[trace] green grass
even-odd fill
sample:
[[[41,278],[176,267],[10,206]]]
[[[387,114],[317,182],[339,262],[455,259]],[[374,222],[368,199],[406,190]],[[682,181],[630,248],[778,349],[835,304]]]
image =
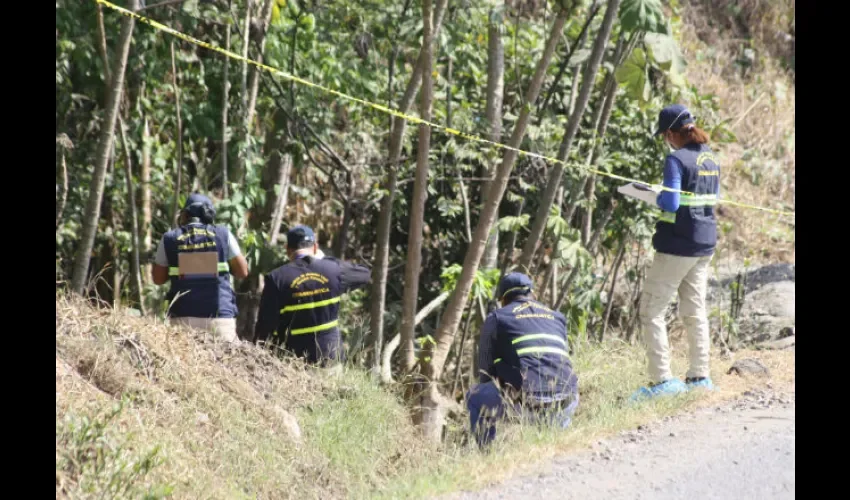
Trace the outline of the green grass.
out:
[[[476,488],[523,471],[554,455],[592,443],[596,439],[714,399],[728,397],[747,389],[752,383],[723,375],[730,362],[713,359],[713,378],[724,390],[712,395],[694,394],[636,405],[626,404],[629,394],[646,381],[643,349],[613,340],[600,346],[582,345],[574,361],[580,380],[581,402],[571,429],[560,431],[508,422],[499,426],[499,433],[488,454],[463,443],[466,420],[450,421],[449,439],[440,446],[424,442],[413,425],[395,387],[378,387],[365,372],[350,368],[336,375],[289,360],[281,360],[255,347],[232,349],[194,333],[111,312],[95,310],[76,301],[57,300],[57,449],[57,498],[114,497],[117,490],[122,498],[158,498],[171,490],[170,498],[234,499],[257,498],[420,498],[461,489]],[[793,353],[759,353],[774,375],[773,383],[793,382]],[[301,439],[289,435],[285,413],[296,417],[301,430]],[[681,375],[685,369],[680,348],[673,351],[674,372]]]

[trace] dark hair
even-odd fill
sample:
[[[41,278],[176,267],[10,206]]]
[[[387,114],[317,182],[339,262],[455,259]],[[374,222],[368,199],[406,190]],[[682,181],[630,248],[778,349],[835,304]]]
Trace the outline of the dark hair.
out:
[[[502,296],[500,301],[508,302],[520,299],[528,298],[529,299],[533,298],[533,292],[530,290],[526,291],[522,291],[512,292]]]
[[[684,144],[694,143],[699,144],[706,144],[709,140],[709,135],[704,131],[695,125],[693,124],[688,124],[683,126],[676,130],[671,130],[672,134],[676,135],[680,142]]]

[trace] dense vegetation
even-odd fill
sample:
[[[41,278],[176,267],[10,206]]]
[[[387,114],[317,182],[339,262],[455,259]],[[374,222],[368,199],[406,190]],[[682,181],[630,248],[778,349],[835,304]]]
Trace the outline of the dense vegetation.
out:
[[[291,81],[170,36],[92,1],[56,1],[57,282],[118,307],[130,307],[145,315],[161,315],[164,290],[150,283],[148,269],[158,238],[174,224],[176,210],[192,190],[211,194],[217,202],[218,220],[238,235],[252,274],[238,283],[241,334],[251,338],[262,274],[285,262],[280,234],[296,222],[313,226],[327,253],[373,265],[373,287],[346,300],[342,318],[352,364],[371,367],[386,380],[413,372],[426,413],[416,418],[427,425],[441,392],[457,398],[475,375],[476,334],[499,274],[517,267],[535,277],[539,296],[566,312],[577,345],[615,335],[632,342],[638,334],[636,308],[656,213],[651,208],[614,196],[620,183],[586,168],[658,183],[665,146],[649,135],[661,105],[675,100],[689,104],[725,158],[724,197],[784,209],[793,209],[793,2],[778,2],[767,10],[761,3],[640,0],[472,1],[319,1],[273,0],[150,2],[140,13],[196,38],[341,92],[494,141],[561,160],[555,163],[493,147],[394,118],[371,108]],[[724,249],[750,257],[785,258],[793,254],[793,225],[757,212],[728,207],[724,213]],[[743,46],[707,45],[718,30],[732,31],[747,41]],[[769,134],[755,126],[771,104]],[[432,313],[417,324],[416,314],[429,305]],[[141,2],[118,2],[133,11]],[[692,22],[711,18],[714,27]],[[381,362],[396,352],[393,365]]]

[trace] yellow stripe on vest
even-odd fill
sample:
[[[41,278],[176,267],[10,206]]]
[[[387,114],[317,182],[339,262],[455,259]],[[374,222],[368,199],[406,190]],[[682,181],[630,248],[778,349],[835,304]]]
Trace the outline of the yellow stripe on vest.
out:
[[[293,335],[309,334],[314,333],[325,330],[330,329],[338,325],[338,320],[334,320],[334,321],[316,326],[312,327],[297,329],[290,330],[290,334]]]
[[[320,301],[293,305],[287,306],[281,309],[279,313],[283,314],[288,312],[316,308],[340,302],[340,297],[333,298]]]
[[[569,355],[567,351],[563,349],[554,347],[542,347],[530,347],[516,350],[518,355],[529,354],[550,353],[554,354],[558,354],[567,358]]]
[[[535,334],[524,335],[512,340],[512,344],[516,344],[522,342],[530,340],[539,339],[543,338],[556,341],[566,345],[566,341],[562,338],[556,335],[550,334],[541,333]]]
[[[229,272],[229,264],[225,262],[218,262],[218,272]],[[169,276],[178,276],[180,275],[178,267],[169,267],[169,273],[168,271]]]

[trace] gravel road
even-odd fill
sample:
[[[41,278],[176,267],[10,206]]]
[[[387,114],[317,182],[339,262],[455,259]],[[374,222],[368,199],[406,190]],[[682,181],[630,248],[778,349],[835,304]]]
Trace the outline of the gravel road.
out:
[[[564,456],[543,467],[537,475],[513,479],[477,492],[463,492],[441,497],[447,499],[590,499],[620,500],[629,499],[675,500],[720,499],[726,500],[791,499],[795,498],[795,396],[754,392],[726,406],[701,410],[624,433],[595,444],[592,450]]]

